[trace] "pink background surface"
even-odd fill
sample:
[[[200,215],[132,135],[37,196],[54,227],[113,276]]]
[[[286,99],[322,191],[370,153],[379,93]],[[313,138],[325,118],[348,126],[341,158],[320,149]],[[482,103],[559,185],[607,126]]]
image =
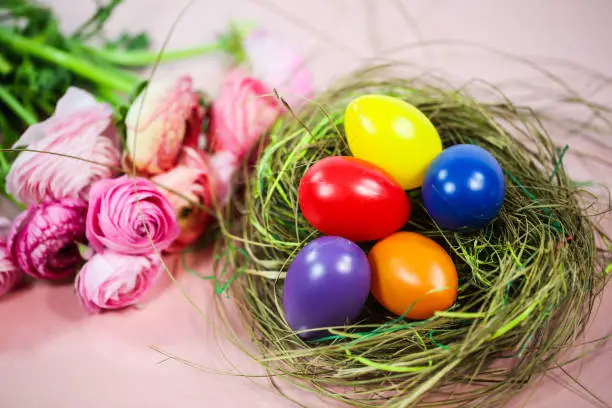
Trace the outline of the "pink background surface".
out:
[[[273,393],[265,382],[241,378],[235,374],[261,374],[261,370],[215,330],[212,285],[177,269],[178,285],[165,281],[152,301],[140,309],[89,317],[81,310],[71,287],[38,285],[0,300],[0,407],[14,408],[81,407],[290,407],[295,405]],[[608,0],[525,0],[403,1],[405,8],[398,8],[399,1],[385,0],[202,0],[194,2],[177,26],[169,42],[170,49],[211,41],[231,17],[256,20],[294,43],[307,54],[319,89],[363,62],[393,58],[444,72],[456,82],[478,77],[502,84],[517,79],[540,87],[552,84],[528,66],[465,45],[417,47],[390,54],[386,51],[419,41],[458,40],[488,45],[508,53],[521,54],[547,66],[587,96],[611,105],[612,92],[600,82],[585,77],[580,71],[562,67],[557,59],[566,59],[609,75],[612,70],[612,54],[610,50],[612,3]],[[185,1],[127,0],[110,22],[108,29],[115,34],[124,29],[151,31],[157,48],[162,44]],[[601,407],[561,373],[553,373],[517,399],[515,407]],[[570,372],[602,400],[612,405],[612,349],[608,344],[582,362],[571,367]],[[219,57],[205,57],[162,68],[160,74],[192,73],[198,86],[214,95],[225,63]],[[66,29],[74,29],[93,7],[93,2],[70,0],[46,1],[56,8]],[[572,175],[579,180],[592,179],[611,184],[610,170],[596,164],[592,159],[573,157],[565,162]],[[612,288],[602,300],[597,318],[588,333],[587,340],[612,333],[612,323],[608,311],[612,309]],[[566,138],[572,150],[588,151],[595,156],[610,158],[610,149],[595,148],[579,135]],[[323,407],[332,405],[307,394],[290,390],[307,407]],[[195,369],[177,360],[168,359],[152,347],[160,349],[200,366]],[[210,255],[204,254],[198,260],[202,272],[210,267]],[[186,294],[200,308],[199,313],[186,299]],[[610,220],[605,220],[606,229],[612,231]],[[4,204],[2,211],[8,215],[10,209]]]

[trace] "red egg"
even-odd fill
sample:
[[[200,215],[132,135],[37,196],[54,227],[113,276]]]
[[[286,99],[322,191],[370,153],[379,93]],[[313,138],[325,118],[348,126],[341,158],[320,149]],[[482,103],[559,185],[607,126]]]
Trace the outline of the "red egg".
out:
[[[300,209],[309,223],[324,234],[341,237],[354,241],[369,241],[383,238],[397,231],[404,226],[410,217],[411,209],[409,199],[399,183],[386,172],[377,166],[363,160],[352,157],[340,156],[333,156],[322,159],[309,168],[301,180],[298,192]]]

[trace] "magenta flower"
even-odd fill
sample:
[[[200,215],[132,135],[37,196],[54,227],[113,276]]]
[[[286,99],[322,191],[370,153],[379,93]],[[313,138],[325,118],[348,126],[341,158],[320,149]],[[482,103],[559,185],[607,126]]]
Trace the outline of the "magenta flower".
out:
[[[127,138],[126,142],[128,170],[134,166],[138,172],[145,174],[159,174],[174,167],[184,144],[196,146],[200,133],[204,110],[199,105],[199,97],[192,87],[192,80],[190,76],[183,76],[173,81],[164,81],[152,82],[136,99],[130,108],[126,118]]]
[[[225,78],[220,93],[211,110],[211,122],[209,132],[212,151],[231,151],[236,157],[240,162],[260,139],[271,127],[277,119],[281,112],[281,106],[275,96],[271,94],[271,89],[262,82],[247,74],[242,69],[234,69]]]
[[[21,202],[29,205],[45,200],[57,200],[68,197],[87,199],[90,185],[97,180],[113,177],[120,163],[119,138],[112,120],[112,108],[106,104],[99,103],[87,92],[77,88],[69,88],[65,95],[58,101],[54,115],[43,122],[30,126],[13,147],[29,146],[27,148],[41,152],[22,152],[14,162],[6,179],[6,190]],[[43,152],[50,152],[79,158],[64,157]]]
[[[14,263],[7,247],[7,242],[8,234],[10,233],[11,221],[4,217],[0,217],[0,298],[7,293],[17,285],[22,279],[24,274]]]
[[[57,201],[47,201],[30,207],[16,218],[12,225],[8,239],[7,246],[13,260],[25,273],[36,278],[48,280],[62,280],[73,276],[81,260],[76,242],[83,242],[85,238],[85,221],[87,205],[82,199],[67,198]]]
[[[293,109],[297,109],[304,103],[306,99],[312,97],[313,93],[312,75],[306,66],[306,62],[302,55],[297,52],[288,44],[264,30],[258,29],[250,32],[243,40],[243,47],[254,77],[262,81],[268,88],[277,90]]]
[[[82,268],[78,274],[75,283],[76,292],[84,308],[90,313],[97,313],[103,310],[121,309],[136,304],[154,286],[163,271],[161,258],[154,254],[141,256],[121,254],[110,251],[95,254]]]
[[[87,213],[86,234],[90,244],[97,252],[101,252],[106,248],[119,253],[135,255],[149,254],[154,251],[153,244],[159,251],[166,250],[178,236],[180,231],[174,209],[169,201],[150,180],[139,177],[131,178],[125,175],[115,179],[101,180],[92,186],[90,194],[89,208]]]

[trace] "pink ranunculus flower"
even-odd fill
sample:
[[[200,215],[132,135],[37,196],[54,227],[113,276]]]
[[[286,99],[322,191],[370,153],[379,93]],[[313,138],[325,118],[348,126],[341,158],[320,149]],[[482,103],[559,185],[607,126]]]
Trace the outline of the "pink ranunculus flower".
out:
[[[214,102],[211,109],[211,121],[209,130],[210,144],[212,151],[231,151],[241,162],[260,139],[272,126],[282,111],[281,105],[273,94],[271,89],[261,81],[249,75],[243,69],[237,68],[228,73],[222,85],[219,96]]]
[[[7,241],[11,226],[11,221],[4,217],[0,217],[0,298],[7,293],[17,285],[22,279],[24,274],[13,261],[10,253],[7,247]]]
[[[168,172],[155,176],[152,180],[159,185],[160,189],[168,199],[174,208],[180,229],[180,234],[168,250],[172,252],[180,250],[197,240],[207,228],[212,220],[212,215],[207,211],[212,211],[211,204],[211,193],[206,172],[201,169],[184,166],[177,166]]]
[[[225,178],[223,172],[232,174],[235,170],[229,167],[235,164],[227,162],[214,163],[216,167],[212,167],[214,161],[208,154],[189,148],[184,148],[178,166],[168,172],[156,176],[152,179],[160,188],[174,207],[181,230],[180,234],[168,251],[172,252],[180,250],[197,240],[205,231],[213,219],[212,213],[214,205],[222,205],[226,202],[229,191],[230,180]]]
[[[91,191],[86,226],[86,235],[90,244],[97,252],[101,252],[106,248],[116,252],[134,255],[151,254],[154,250],[153,245],[160,251],[167,249],[178,236],[180,231],[174,210],[170,202],[150,180],[139,177],[131,178],[126,175],[118,178],[102,180],[93,185]]]
[[[232,180],[240,166],[237,156],[229,151],[222,151],[212,154],[191,148],[185,147],[179,159],[178,165],[187,167],[200,169],[207,178],[210,185],[210,190],[213,197],[214,204],[222,206],[226,204],[233,185]]]
[[[199,97],[192,87],[192,78],[188,76],[182,76],[174,80],[163,80],[151,82],[139,95],[130,107],[125,121],[127,132],[126,144],[128,169],[134,167],[138,172],[146,174],[159,174],[174,167],[181,151],[183,144],[197,146],[197,139],[200,134],[204,111],[199,104]]]
[[[248,32],[243,41],[243,47],[253,75],[264,83],[271,89],[277,89],[280,96],[284,98],[292,109],[296,110],[304,103],[307,98],[311,98],[313,94],[313,82],[311,72],[307,67],[304,57],[288,44],[262,28]]]
[[[75,283],[76,292],[84,308],[90,313],[97,313],[103,310],[121,309],[133,305],[142,299],[145,294],[151,289],[158,280],[163,271],[161,258],[155,254],[143,255],[127,255],[107,250],[96,254],[86,262],[78,274]]]
[[[87,207],[86,202],[80,199],[65,198],[57,201],[47,201],[31,206],[17,217],[12,225],[8,239],[7,247],[15,264],[27,274],[39,279],[50,280],[63,280],[74,275],[79,264],[82,260],[76,243],[85,241],[85,223]]]
[[[209,155],[206,151],[191,147],[184,146],[181,151],[177,164],[177,166],[183,166],[201,168],[206,168]]]
[[[112,119],[113,112],[111,106],[98,102],[84,90],[71,87],[58,102],[53,116],[43,122],[30,126],[13,147],[26,147],[40,152],[25,151],[20,154],[14,162],[6,179],[6,190],[24,204],[33,204],[45,200],[57,200],[67,197],[87,199],[90,185],[97,180],[112,177],[116,172],[120,162],[119,138]]]

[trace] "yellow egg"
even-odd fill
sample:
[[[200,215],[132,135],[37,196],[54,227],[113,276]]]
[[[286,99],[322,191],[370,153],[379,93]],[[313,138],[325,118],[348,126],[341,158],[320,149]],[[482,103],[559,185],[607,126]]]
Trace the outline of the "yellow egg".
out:
[[[431,162],[442,150],[442,145],[440,137],[436,129],[428,118],[414,106],[400,99],[383,95],[363,95],[353,100],[346,109],[345,116],[345,132],[351,152],[355,157],[368,161],[382,168],[392,175],[401,185],[406,190],[420,187],[422,183],[427,168]]]

